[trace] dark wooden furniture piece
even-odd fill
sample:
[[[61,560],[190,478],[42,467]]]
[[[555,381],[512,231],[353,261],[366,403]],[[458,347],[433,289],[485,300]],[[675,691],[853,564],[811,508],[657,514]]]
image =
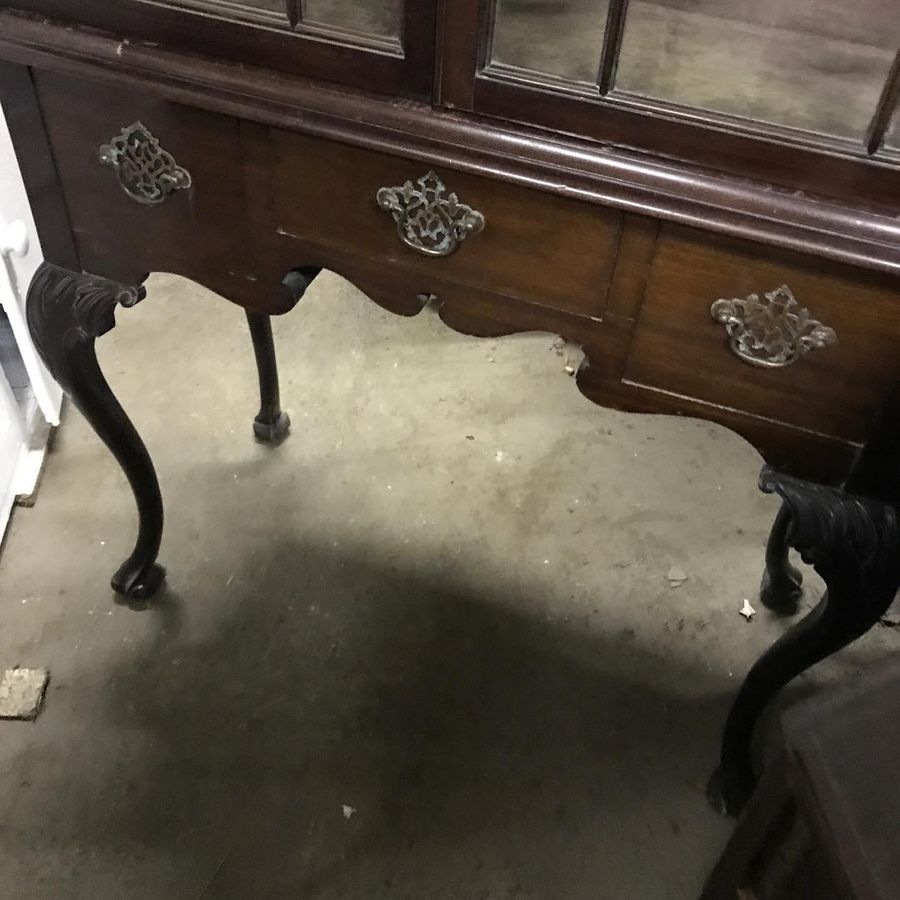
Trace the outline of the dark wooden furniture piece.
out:
[[[253,426],[258,439],[276,441],[286,435],[268,316],[290,311],[320,268],[330,267],[396,314],[413,315],[434,295],[449,326],[477,336],[546,329],[583,345],[586,354],[576,384],[590,399],[626,409],[696,414],[723,423],[747,436],[779,470],[836,485],[847,477],[887,388],[900,377],[900,112],[900,22],[892,0],[867,0],[850,8],[838,0],[817,0],[795,7],[777,0],[567,0],[551,5],[520,0],[14,0],[0,4],[0,96],[39,226],[46,262],[28,291],[28,321],[44,360],[119,459],[134,489],[141,521],[135,549],[113,578],[113,588],[134,599],[151,595],[164,576],[156,561],[164,515],[152,462],[97,366],[93,341],[114,326],[114,309],[140,301],[145,273],[162,269],[197,280],[246,309],[260,375],[261,407]],[[771,481],[791,508],[813,505],[795,482]],[[801,545],[800,518],[791,520],[788,540]]]
[[[786,684],[802,672],[856,640],[880,620],[900,590],[900,382],[889,392],[871,435],[841,489],[779,474],[765,466],[760,477],[761,490],[779,495],[783,502],[770,534],[760,598],[768,608],[789,615],[797,611],[801,590],[801,574],[789,564],[789,548],[797,549],[805,562],[812,564],[825,583],[827,589],[817,606],[778,640],[751,668],[730,711],[723,735],[720,766],[709,783],[709,799],[715,807],[732,814],[741,811],[757,784],[751,758],[751,744],[755,725],[767,704]]]
[[[900,896],[900,781],[900,664],[895,658],[852,686],[807,701],[786,711],[780,725],[781,754],[766,774],[704,889],[702,900],[890,900]]]

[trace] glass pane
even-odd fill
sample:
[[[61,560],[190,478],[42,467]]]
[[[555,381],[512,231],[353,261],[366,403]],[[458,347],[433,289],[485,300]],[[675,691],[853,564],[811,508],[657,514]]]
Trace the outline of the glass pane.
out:
[[[303,21],[306,22],[331,26],[342,29],[372,35],[388,37],[400,37],[400,0],[305,0],[303,7]],[[411,0],[411,2],[421,2],[421,0]]]
[[[900,149],[900,108],[894,115],[891,123],[886,135],[884,143],[889,147]]]
[[[900,16],[896,0],[713,0],[633,0],[629,3],[616,83],[621,90],[689,105],[841,136],[863,137],[900,41]]]
[[[596,83],[599,68],[609,0],[497,0],[491,61],[561,77],[569,81]]]

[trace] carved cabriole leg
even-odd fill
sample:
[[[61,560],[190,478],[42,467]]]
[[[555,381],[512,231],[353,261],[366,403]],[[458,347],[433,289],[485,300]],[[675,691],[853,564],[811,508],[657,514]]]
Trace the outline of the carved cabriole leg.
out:
[[[254,350],[259,379],[260,409],[253,423],[254,434],[259,441],[269,443],[279,443],[287,434],[290,427],[290,419],[281,409],[277,366],[270,317],[250,310],[245,310]]]
[[[709,784],[709,800],[719,809],[730,814],[738,813],[751,794],[755,783],[749,752],[754,726],[761,712],[778,691],[799,674],[861,636],[876,623],[890,604],[900,582],[900,530],[896,508],[889,504],[848,495],[839,490],[779,475],[764,467],[759,481],[762,491],[779,493],[791,517],[789,544],[799,550],[804,561],[813,565],[825,582],[827,591],[815,609],[783,636],[752,667],[729,714],[723,737],[720,766]]]
[[[134,599],[143,599],[153,594],[164,578],[164,569],[156,563],[163,528],[163,508],[157,478],[146,447],[111,390],[98,364],[95,352],[95,339],[115,327],[115,306],[132,307],[145,296],[145,288],[127,286],[104,278],[81,274],[44,262],[35,274],[27,293],[26,310],[29,329],[37,350],[47,367],[113,454],[125,472],[134,494],[139,514],[139,531],[133,551],[111,578],[114,591]]]
[[[796,612],[802,592],[802,574],[789,562],[789,532],[791,519],[788,507],[783,502],[773,524],[767,543],[765,559],[765,568],[760,589],[760,599],[767,608],[780,613],[789,614]]]

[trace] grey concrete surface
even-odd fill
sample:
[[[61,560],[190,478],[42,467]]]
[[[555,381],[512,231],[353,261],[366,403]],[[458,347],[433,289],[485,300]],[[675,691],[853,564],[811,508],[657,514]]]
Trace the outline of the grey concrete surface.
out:
[[[786,625],[764,610],[747,623],[737,610],[755,592],[774,501],[755,490],[760,457],[742,438],[708,422],[605,411],[581,398],[545,334],[483,340],[454,334],[429,312],[408,321],[385,313],[335,276],[323,275],[294,313],[274,323],[293,435],[275,450],[252,442],[256,378],[242,311],[184,280],[154,275],[146,302],[119,315],[119,327],[99,343],[101,362],[155,457],[169,516],[161,558],[170,570],[167,590],[144,612],[116,605],[106,584],[134,536],[134,513],[124,478],[75,410],[67,410],[34,508],[17,510],[0,560],[0,666],[47,666],[52,676],[43,711],[35,723],[0,722],[0,898],[36,900],[210,900],[372,898],[427,900],[652,900],[693,898],[733,826],[710,811],[703,796],[724,716],[743,672]],[[870,658],[896,646],[896,631],[881,629],[798,682],[786,699],[856,676]],[[665,576],[674,565],[689,576],[675,589]],[[812,604],[821,588],[813,576],[805,602]]]

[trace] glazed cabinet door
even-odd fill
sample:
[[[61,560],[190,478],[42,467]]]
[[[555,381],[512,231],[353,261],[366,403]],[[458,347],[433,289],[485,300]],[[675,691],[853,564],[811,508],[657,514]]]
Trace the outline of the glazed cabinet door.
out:
[[[164,49],[193,51],[230,61],[276,69],[385,94],[429,100],[433,78],[435,21],[434,2],[421,0],[165,0],[116,0],[13,0],[0,6],[47,15],[62,22],[100,28],[134,43],[152,42]]]
[[[863,0],[851,5],[836,0],[564,0],[549,4],[535,0],[446,0],[443,26],[453,50],[443,56],[442,103],[699,164],[705,167],[825,195],[894,206],[900,201],[897,142],[900,95],[900,8],[895,0]],[[467,55],[468,78],[464,66],[458,55]]]
[[[489,64],[512,76],[559,80],[563,89],[647,98],[705,112],[731,115],[764,125],[778,125],[861,141],[866,134],[900,42],[900,20],[894,0],[862,0],[850,7],[840,0],[808,0],[800,4],[777,0],[629,0],[564,0],[549,9],[525,0],[495,0]]]

